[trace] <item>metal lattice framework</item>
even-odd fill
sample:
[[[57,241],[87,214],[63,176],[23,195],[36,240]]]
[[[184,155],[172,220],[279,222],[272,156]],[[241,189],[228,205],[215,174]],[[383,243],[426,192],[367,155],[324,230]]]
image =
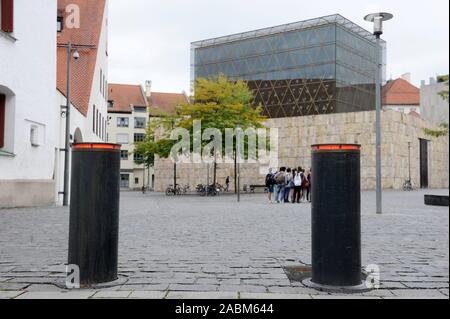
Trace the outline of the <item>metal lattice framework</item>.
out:
[[[191,73],[192,84],[197,77],[208,78],[221,73],[233,80],[244,79],[255,93],[255,105],[262,105],[264,115],[273,118],[372,110],[374,106],[374,75],[376,52],[375,38],[371,33],[340,15],[333,15],[319,18],[212,39],[194,42],[191,46]],[[381,44],[385,49],[385,41]]]
[[[271,35],[290,31],[306,29],[307,28],[311,28],[333,23],[341,26],[353,33],[357,34],[363,38],[375,43],[376,39],[373,34],[339,14],[335,14],[327,16],[301,21],[277,26],[250,31],[226,36],[209,39],[194,42],[190,45],[192,49],[237,41],[263,36]]]

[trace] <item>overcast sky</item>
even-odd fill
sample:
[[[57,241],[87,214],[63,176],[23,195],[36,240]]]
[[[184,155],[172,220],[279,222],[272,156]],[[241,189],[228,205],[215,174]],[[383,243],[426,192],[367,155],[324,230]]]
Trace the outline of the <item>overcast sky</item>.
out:
[[[213,0],[110,0],[109,21],[109,82],[114,83],[142,84],[147,80],[153,81],[153,91],[168,92],[179,92],[190,89],[190,42],[247,31],[338,13],[371,31],[373,26],[362,19],[365,14],[380,11],[388,11],[395,15],[395,19],[386,23],[384,38],[388,43],[388,67],[387,76],[395,78],[406,72],[411,72],[413,82],[419,85],[421,80],[440,74],[449,74],[449,0],[380,0],[376,1],[346,0]]]

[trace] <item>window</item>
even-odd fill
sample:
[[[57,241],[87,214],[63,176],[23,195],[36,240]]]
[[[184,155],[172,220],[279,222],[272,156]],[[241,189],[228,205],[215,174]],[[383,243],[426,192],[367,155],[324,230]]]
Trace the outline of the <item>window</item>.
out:
[[[140,154],[134,153],[133,157],[135,162],[138,162],[143,161],[143,156]]]
[[[1,30],[8,33],[12,33],[14,30],[14,0],[0,0],[0,14]]]
[[[96,126],[96,107],[94,104],[93,109],[93,132],[95,132]]]
[[[129,158],[129,152],[126,150],[121,150],[121,160],[128,160]]]
[[[138,106],[134,106],[134,111],[139,113],[143,113],[147,112],[147,107]]]
[[[64,25],[64,18],[62,16],[58,16],[57,19],[57,31],[58,33],[62,32]]]
[[[117,118],[117,127],[129,127],[129,118],[124,117],[121,117]]]
[[[100,121],[101,127],[100,133],[100,137],[103,141],[104,135],[104,119],[102,115],[101,117],[101,123]]]
[[[129,175],[127,174],[121,174],[120,176],[121,178],[120,183],[120,187],[123,188],[129,188]]]
[[[140,129],[145,129],[146,125],[146,118],[135,118],[135,128]]]
[[[117,134],[117,139],[116,139],[118,144],[122,144],[121,145],[125,144],[129,144],[129,135],[127,134]]]
[[[100,69],[100,91],[103,96],[103,71],[104,70]]]
[[[137,142],[143,142],[145,138],[145,134],[139,133],[135,133],[134,136],[134,140],[135,144]]]
[[[39,140],[39,133],[38,126],[34,125],[31,125],[30,130],[30,142],[32,146],[37,147],[40,145]]]
[[[95,133],[98,137],[99,122],[99,112],[97,108],[96,113],[96,126]]]
[[[110,100],[108,102],[108,108],[113,108],[114,106],[114,101]]]
[[[139,179],[137,176],[135,179],[135,184],[138,185],[139,183]]]
[[[5,95],[1,94],[0,95],[0,148],[3,148],[4,146],[5,134],[5,117],[6,109],[5,102],[6,104],[6,99]]]

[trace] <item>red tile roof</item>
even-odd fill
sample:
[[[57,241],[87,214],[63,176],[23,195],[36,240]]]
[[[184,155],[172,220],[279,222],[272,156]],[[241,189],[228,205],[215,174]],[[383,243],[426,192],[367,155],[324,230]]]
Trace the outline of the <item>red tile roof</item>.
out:
[[[420,105],[420,89],[416,87],[407,81],[401,78],[388,82],[383,88],[383,105]]]
[[[58,0],[58,16],[64,16],[64,25],[68,15],[65,10],[68,5],[73,4],[79,5],[80,11],[80,28],[76,28],[68,29],[65,24],[62,32],[60,32],[57,39],[58,45],[65,45],[70,41],[75,45],[92,46],[92,48],[78,48],[80,58],[72,63],[72,77],[71,100],[72,104],[85,116],[87,116],[91,91],[97,58],[97,54],[105,9],[106,0],[98,0],[94,1],[88,0]],[[58,47],[57,52],[57,89],[66,97],[67,61],[67,48],[63,47]]]
[[[174,114],[177,107],[188,102],[187,96],[183,93],[180,94],[176,93],[168,93],[152,92],[149,99],[150,111],[151,114],[161,114],[159,113]]]
[[[131,105],[138,106],[145,106],[147,105],[145,96],[141,86],[139,85],[110,84],[109,85],[109,92],[108,99],[113,102],[113,108],[108,108],[108,112],[113,113],[131,113],[132,109]]]

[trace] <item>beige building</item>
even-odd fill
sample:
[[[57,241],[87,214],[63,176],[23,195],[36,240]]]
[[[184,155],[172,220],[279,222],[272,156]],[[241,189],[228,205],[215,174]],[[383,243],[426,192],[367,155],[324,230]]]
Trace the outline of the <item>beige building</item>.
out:
[[[383,102],[383,109],[388,110],[393,110],[407,114],[411,114],[416,116],[420,116],[421,112],[420,104],[421,95],[420,89],[415,86],[411,83],[411,78],[410,74],[405,74],[400,78],[393,80],[388,81],[386,85],[383,88],[382,94]]]
[[[434,126],[418,117],[391,110],[382,112],[382,165],[383,189],[401,189],[409,174],[409,162],[411,166],[412,183],[416,187],[449,188],[449,137],[432,138],[425,135],[423,128],[433,128]],[[285,118],[270,119],[266,122],[268,127],[279,129],[279,166],[295,167],[302,166],[308,169],[311,165],[311,145],[325,143],[358,143],[362,145],[361,172],[361,185],[364,190],[373,190],[376,183],[375,124],[375,111]],[[200,183],[207,184],[207,164],[180,164],[177,170],[180,185],[189,184],[194,186]],[[155,186],[155,191],[164,191],[167,186],[173,183],[173,165],[170,160],[159,160],[155,164],[156,181]],[[241,185],[264,184],[265,174],[261,174],[259,166],[254,164],[243,165]],[[234,186],[234,164],[218,164],[217,181],[223,184],[227,175],[231,177],[231,186]],[[411,143],[410,156],[409,160],[409,143]]]
[[[121,157],[121,178],[120,185],[122,190],[135,190],[140,189],[144,186],[151,186],[151,177],[153,173],[152,169],[147,169],[144,165],[140,165],[135,162],[143,159],[134,153],[135,143],[139,142],[144,140],[149,116],[149,111],[146,97],[143,88],[139,85],[109,84],[108,119],[108,142],[122,144]]]

